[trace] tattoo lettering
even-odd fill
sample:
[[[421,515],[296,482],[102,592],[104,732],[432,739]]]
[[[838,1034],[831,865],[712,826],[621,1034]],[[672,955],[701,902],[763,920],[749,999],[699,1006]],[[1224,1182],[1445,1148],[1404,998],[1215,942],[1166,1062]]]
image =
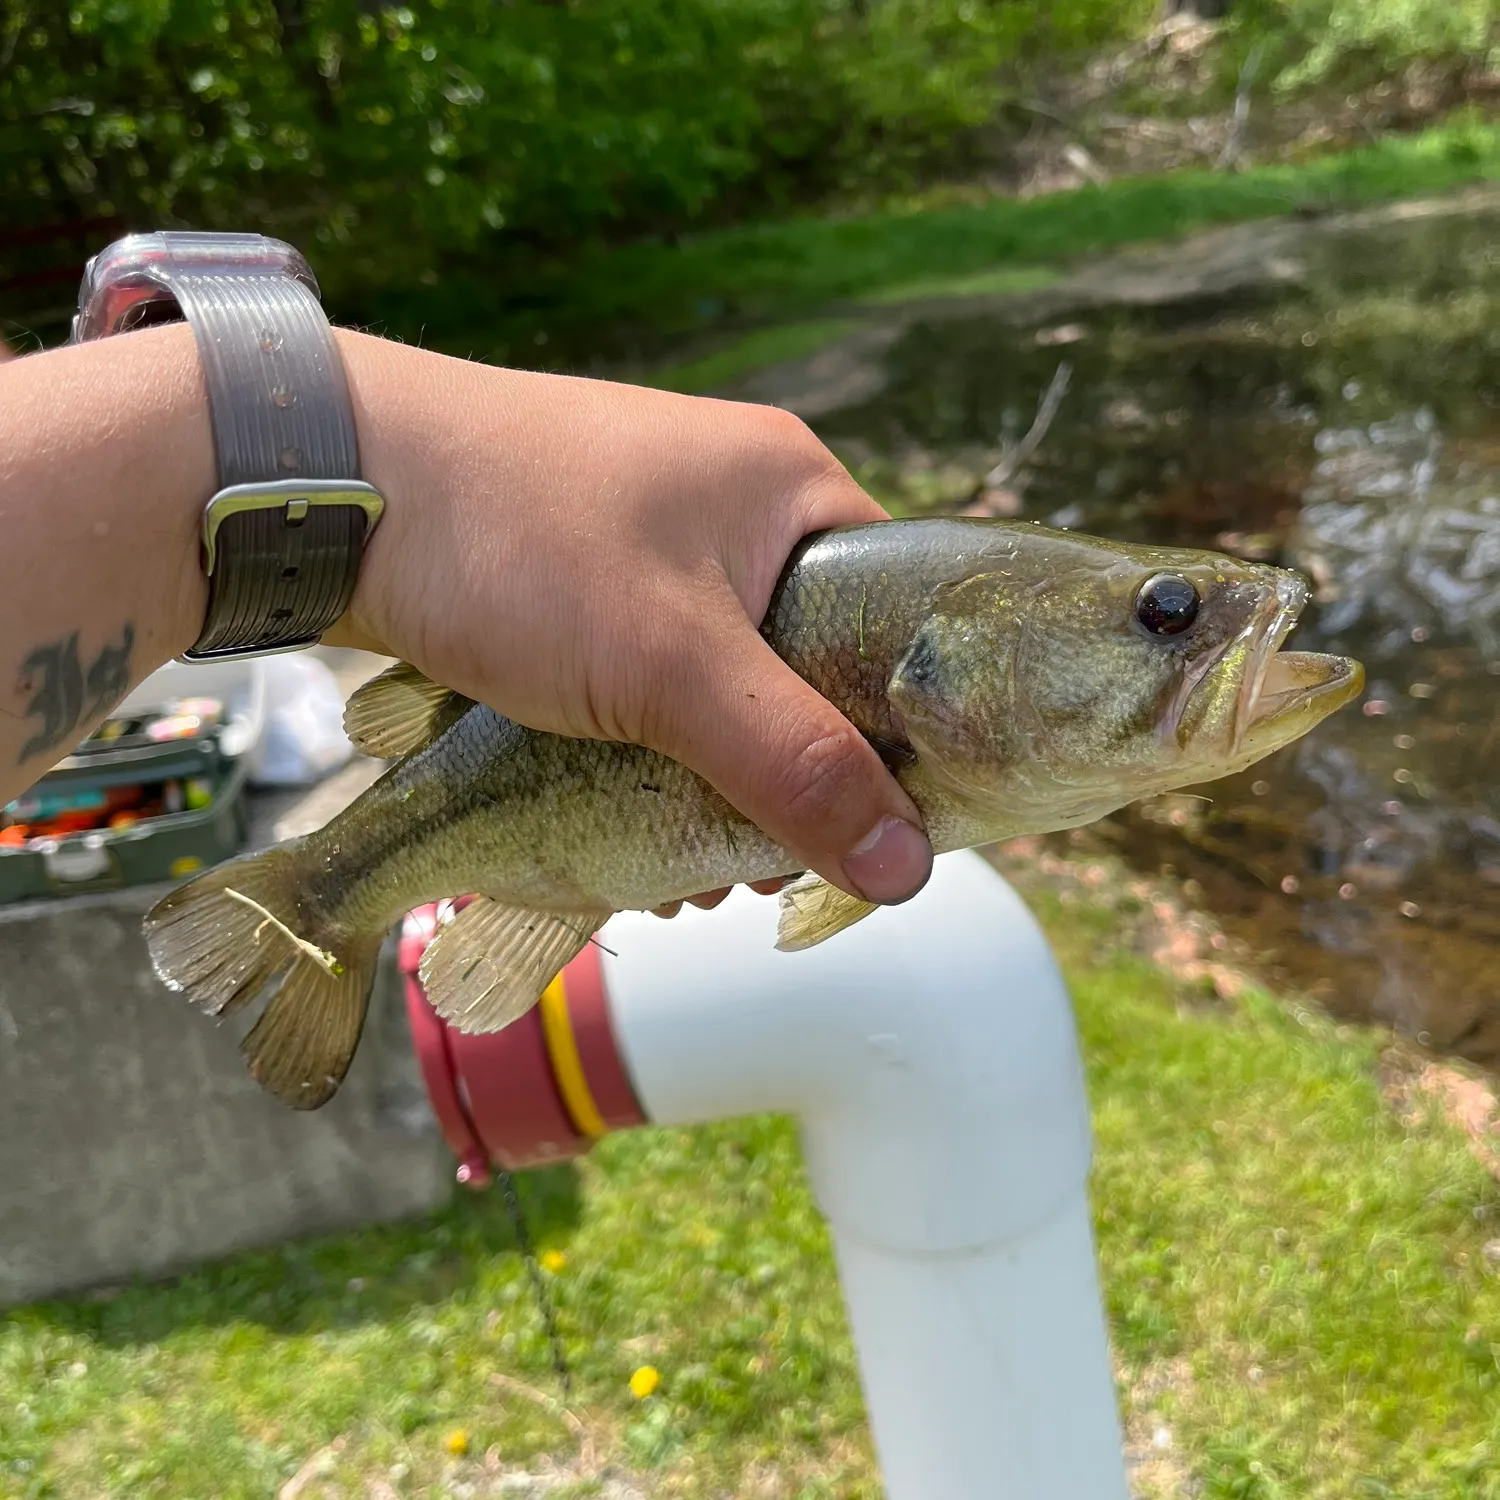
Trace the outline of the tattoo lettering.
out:
[[[122,628],[118,645],[104,645],[86,673],[86,697],[85,717],[103,716],[115,707],[128,693],[131,683],[131,653],[134,641],[133,626],[127,622]]]
[[[78,631],[32,651],[21,666],[20,691],[30,693],[25,717],[38,719],[41,725],[21,749],[20,761],[68,742],[80,725],[109,711],[130,688],[130,661],[134,640],[133,625],[124,624],[117,644],[104,645],[86,669],[81,666]]]

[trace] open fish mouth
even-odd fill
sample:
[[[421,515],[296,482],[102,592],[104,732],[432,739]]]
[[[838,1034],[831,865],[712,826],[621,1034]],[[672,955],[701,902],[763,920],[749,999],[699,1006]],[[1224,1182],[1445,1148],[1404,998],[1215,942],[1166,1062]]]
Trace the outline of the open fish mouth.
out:
[[[1261,737],[1266,729],[1289,727],[1288,719],[1323,718],[1356,697],[1365,684],[1362,664],[1349,658],[1314,653],[1279,651],[1269,658],[1247,710],[1240,734],[1242,746]]]
[[[1243,679],[1234,720],[1235,753],[1268,750],[1300,733],[1354,698],[1363,689],[1364,673],[1359,661],[1334,655],[1280,649],[1297,622],[1308,595],[1308,586],[1295,576],[1278,581],[1276,592],[1269,596],[1250,624],[1252,668]]]

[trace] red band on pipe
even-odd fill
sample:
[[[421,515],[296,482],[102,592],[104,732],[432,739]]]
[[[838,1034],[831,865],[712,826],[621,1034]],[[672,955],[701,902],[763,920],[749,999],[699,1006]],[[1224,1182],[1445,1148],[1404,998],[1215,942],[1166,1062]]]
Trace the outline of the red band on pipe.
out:
[[[599,948],[590,942],[564,970],[564,990],[580,1063],[599,1114],[612,1131],[648,1123],[625,1069],[610,1019]]]
[[[429,1004],[418,975],[422,956],[438,930],[442,904],[419,907],[405,918],[398,961],[404,977],[410,1026],[426,1086],[446,1141],[461,1161],[460,1181],[487,1181],[490,1161],[513,1171],[569,1159],[587,1152],[593,1140],[576,1126],[557,1081],[539,1007],[498,1033],[466,1034],[440,1020]],[[563,991],[584,1082],[602,1120],[612,1130],[647,1123],[623,1063],[611,1023],[597,946],[589,943],[564,972]],[[461,910],[471,898],[458,898],[452,905]]]
[[[435,927],[436,907],[428,906],[410,914],[404,923],[397,961],[403,977],[409,1027],[428,1095],[447,1144],[461,1163],[460,1180],[477,1185],[488,1178],[488,1156],[461,1101],[446,1034],[447,1028],[429,1005],[416,970]]]
[[[539,1012],[535,1007],[499,1033],[467,1034],[449,1028],[449,1038],[465,1103],[491,1158],[511,1171],[573,1158],[585,1152],[592,1142],[575,1129],[554,1081]]]

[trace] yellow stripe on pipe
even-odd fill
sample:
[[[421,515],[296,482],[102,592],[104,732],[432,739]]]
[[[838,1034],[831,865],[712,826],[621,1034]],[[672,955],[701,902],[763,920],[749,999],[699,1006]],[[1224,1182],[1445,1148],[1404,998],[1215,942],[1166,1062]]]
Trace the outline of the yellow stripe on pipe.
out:
[[[560,972],[544,991],[540,1003],[544,1035],[556,1082],[568,1113],[581,1134],[593,1138],[603,1137],[609,1130],[595,1103],[582,1066],[567,1005],[563,976]]]

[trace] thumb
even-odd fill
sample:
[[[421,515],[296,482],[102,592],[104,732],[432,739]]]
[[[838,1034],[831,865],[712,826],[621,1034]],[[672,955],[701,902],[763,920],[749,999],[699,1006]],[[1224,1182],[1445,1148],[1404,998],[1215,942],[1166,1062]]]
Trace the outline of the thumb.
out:
[[[653,746],[702,775],[736,808],[803,863],[833,884],[873,902],[888,904],[907,900],[921,889],[930,875],[933,855],[918,810],[859,731],[839,710],[782,662],[732,601],[735,619],[705,629],[701,618],[695,623],[696,647],[679,654],[655,689],[669,708],[656,716]]]

